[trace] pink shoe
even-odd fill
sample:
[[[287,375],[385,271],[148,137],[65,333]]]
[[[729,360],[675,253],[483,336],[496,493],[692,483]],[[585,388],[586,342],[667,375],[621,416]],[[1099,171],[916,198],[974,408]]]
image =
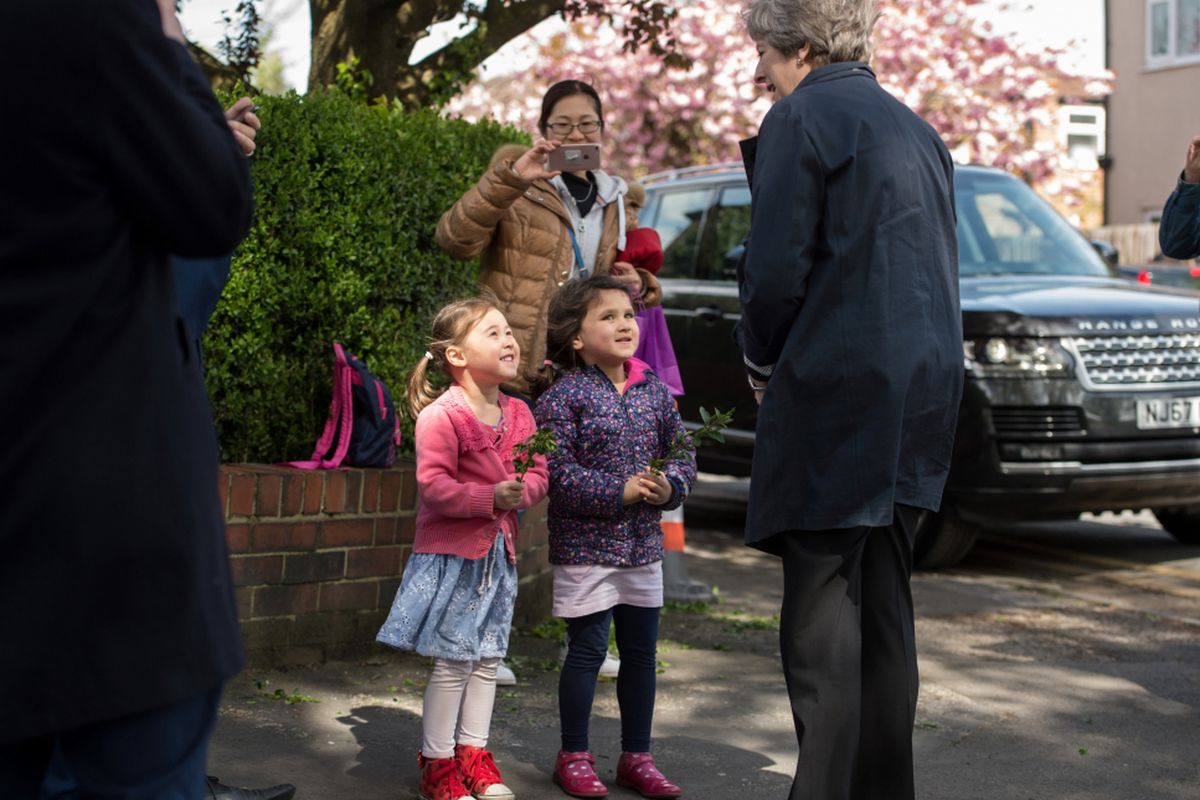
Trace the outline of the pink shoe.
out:
[[[620,786],[633,789],[646,798],[678,798],[683,794],[682,790],[663,776],[656,767],[651,753],[636,753],[622,752],[618,762],[615,782]]]
[[[586,751],[568,752],[560,750],[557,756],[553,776],[554,783],[558,785],[569,795],[580,798],[594,798],[605,797],[608,793],[608,789],[600,780],[594,770],[594,757]]]

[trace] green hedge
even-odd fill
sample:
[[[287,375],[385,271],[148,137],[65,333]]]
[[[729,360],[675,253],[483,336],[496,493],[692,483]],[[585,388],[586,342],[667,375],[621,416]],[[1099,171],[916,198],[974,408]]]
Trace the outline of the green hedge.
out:
[[[234,257],[231,278],[204,339],[206,374],[224,460],[274,462],[308,457],[329,408],[332,341],[340,341],[389,385],[400,404],[407,373],[423,351],[432,316],[447,300],[472,293],[477,283],[476,265],[451,260],[437,248],[433,235],[438,218],[482,173],[498,145],[525,138],[516,131],[490,123],[475,124],[439,118],[432,112],[403,112],[364,104],[333,91],[258,100],[263,126],[252,165],[257,210],[252,230]],[[411,421],[406,420],[406,450],[411,452]]]

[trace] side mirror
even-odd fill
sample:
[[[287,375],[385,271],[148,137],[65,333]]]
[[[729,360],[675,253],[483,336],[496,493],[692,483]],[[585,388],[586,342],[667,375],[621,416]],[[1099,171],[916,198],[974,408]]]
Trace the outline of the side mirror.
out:
[[[1091,240],[1090,244],[1101,257],[1112,269],[1117,269],[1119,260],[1119,251],[1111,244],[1107,242],[1099,240]]]

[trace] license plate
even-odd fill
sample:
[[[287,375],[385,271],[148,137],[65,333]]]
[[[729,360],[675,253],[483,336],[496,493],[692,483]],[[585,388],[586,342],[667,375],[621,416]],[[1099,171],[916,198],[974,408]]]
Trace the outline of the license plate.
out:
[[[1137,428],[1142,429],[1154,429],[1200,427],[1200,397],[1137,400]]]

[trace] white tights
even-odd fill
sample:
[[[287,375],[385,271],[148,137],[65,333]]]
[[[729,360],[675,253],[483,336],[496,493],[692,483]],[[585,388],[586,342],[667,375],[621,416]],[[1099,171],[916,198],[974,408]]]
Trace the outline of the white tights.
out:
[[[486,747],[488,739],[496,689],[496,672],[501,658],[488,658],[475,662],[436,659],[424,696],[422,753],[427,758],[447,758],[453,756],[455,744],[465,744],[477,747]]]

